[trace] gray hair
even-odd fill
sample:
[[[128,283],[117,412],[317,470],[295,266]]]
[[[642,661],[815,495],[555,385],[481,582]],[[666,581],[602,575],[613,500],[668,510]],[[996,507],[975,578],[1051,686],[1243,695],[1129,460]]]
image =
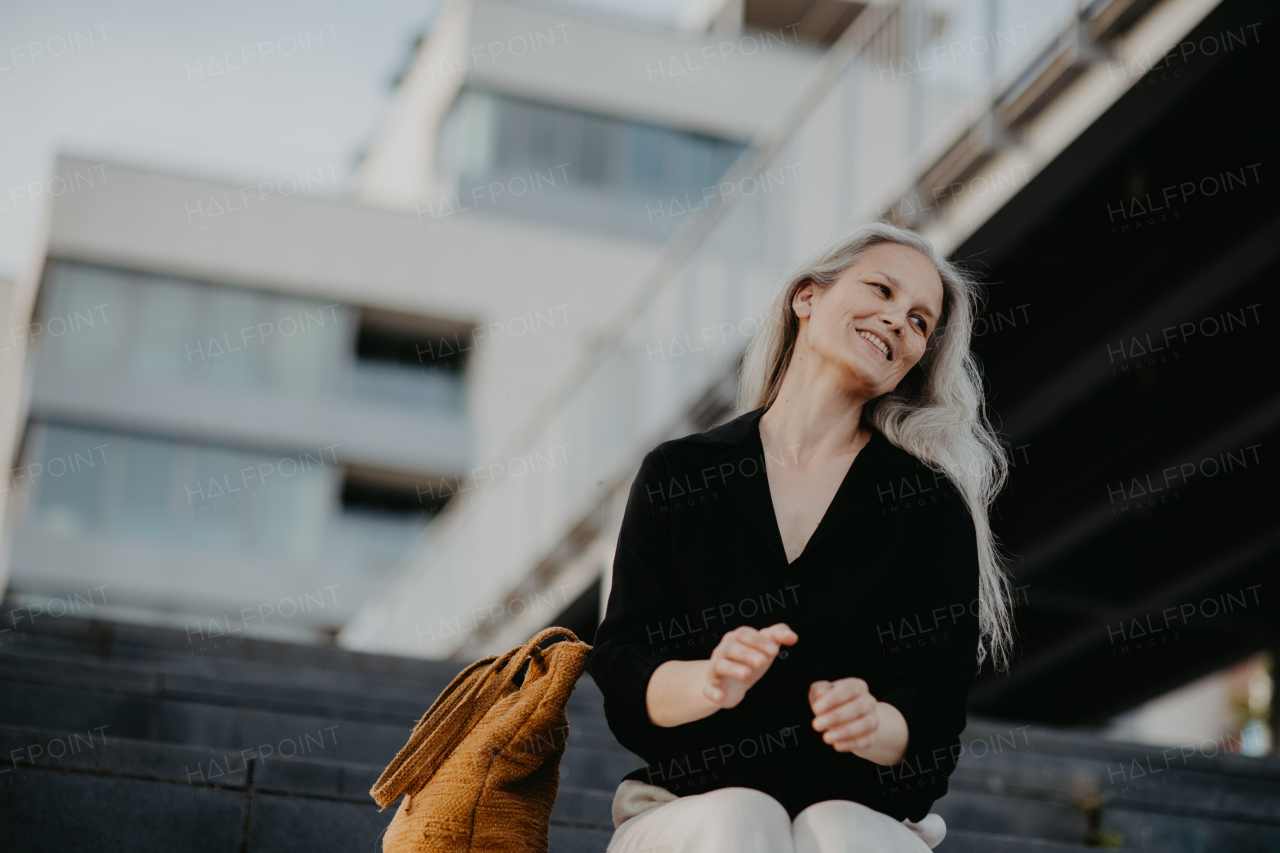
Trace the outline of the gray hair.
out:
[[[997,542],[990,529],[988,511],[1009,476],[1005,450],[986,415],[981,369],[970,349],[973,323],[981,298],[979,281],[940,256],[929,241],[919,234],[881,221],[860,225],[834,240],[814,256],[791,269],[771,302],[761,326],[744,351],[737,403],[739,414],[773,405],[798,340],[799,322],[791,306],[796,292],[809,281],[825,290],[874,245],[889,243],[912,248],[931,261],[942,280],[944,295],[941,317],[919,362],[905,375],[894,390],[869,401],[863,406],[862,420],[936,472],[946,475],[966,503],[975,524],[980,569],[978,669],[986,658],[989,644],[994,668],[1007,668],[1012,639],[1011,586]]]

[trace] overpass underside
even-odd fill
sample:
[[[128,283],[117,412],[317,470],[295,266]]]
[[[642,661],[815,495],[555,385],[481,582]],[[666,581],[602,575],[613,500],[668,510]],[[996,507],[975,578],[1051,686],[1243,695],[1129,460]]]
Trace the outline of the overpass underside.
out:
[[[1140,74],[1132,89],[957,249],[954,256],[969,261],[989,282],[989,303],[974,346],[989,374],[991,401],[1016,466],[992,524],[1014,558],[1019,652],[1010,675],[975,679],[970,698],[973,713],[1057,723],[1095,723],[1278,643],[1280,542],[1273,456],[1280,430],[1273,287],[1280,278],[1280,215],[1270,191],[1278,140],[1265,126],[1276,110],[1274,52],[1268,44],[1278,13],[1274,3],[1226,0],[1171,55],[1113,73]]]

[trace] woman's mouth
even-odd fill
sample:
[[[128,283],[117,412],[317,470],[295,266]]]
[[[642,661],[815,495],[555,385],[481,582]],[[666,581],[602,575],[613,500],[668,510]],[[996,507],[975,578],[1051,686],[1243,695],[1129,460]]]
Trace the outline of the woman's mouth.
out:
[[[891,351],[882,339],[872,333],[864,331],[859,331],[858,335],[871,343],[885,356],[886,360],[891,360],[892,356]]]

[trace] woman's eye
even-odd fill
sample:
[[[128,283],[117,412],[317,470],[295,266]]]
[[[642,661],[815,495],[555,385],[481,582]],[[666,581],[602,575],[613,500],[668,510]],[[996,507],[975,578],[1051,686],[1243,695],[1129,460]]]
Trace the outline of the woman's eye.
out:
[[[912,317],[912,321],[917,321],[917,325],[921,332],[923,333],[927,332],[927,322],[919,317]]]
[[[891,291],[887,285],[877,283],[873,283],[873,286],[880,288],[884,293],[887,296],[891,295]]]

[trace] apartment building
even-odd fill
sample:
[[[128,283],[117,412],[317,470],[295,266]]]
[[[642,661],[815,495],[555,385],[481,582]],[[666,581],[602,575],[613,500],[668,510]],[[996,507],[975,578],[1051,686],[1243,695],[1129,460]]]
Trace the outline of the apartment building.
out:
[[[336,164],[294,174],[215,180],[65,152],[57,158],[37,255],[13,287],[0,387],[6,401],[3,443],[12,461],[0,542],[7,591],[39,613],[92,610],[97,615],[186,626],[195,649],[249,635],[331,639],[405,559],[427,547],[438,513],[480,507],[496,485],[534,470],[570,464],[567,445],[507,452],[522,425],[599,332],[599,322],[624,310],[664,245],[682,231],[670,199],[702,197],[816,68],[823,46],[787,30],[731,36],[766,46],[744,56],[713,16],[681,32],[640,27],[566,10],[490,0],[467,0],[447,7],[405,67],[388,125],[374,132],[349,198],[338,191]],[[681,64],[705,54],[745,75],[728,77]],[[608,55],[647,59],[651,67],[615,62],[612,79],[598,73]],[[535,66],[507,61],[526,51],[544,61]]]

